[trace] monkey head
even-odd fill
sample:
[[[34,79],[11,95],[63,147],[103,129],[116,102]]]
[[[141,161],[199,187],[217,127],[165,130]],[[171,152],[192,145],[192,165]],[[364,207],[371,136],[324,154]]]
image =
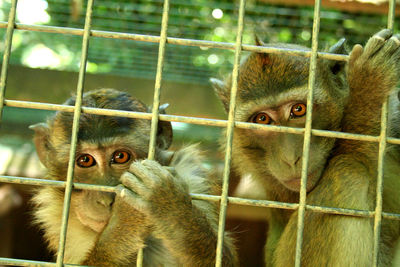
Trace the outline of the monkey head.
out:
[[[129,169],[130,164],[135,160],[142,159],[147,157],[151,124],[150,120],[98,115],[82,113],[80,117],[79,127],[74,170],[74,182],[114,186],[120,183],[120,176]],[[34,142],[40,160],[47,169],[47,178],[57,180],[66,180],[73,121],[73,112],[58,112],[46,122],[30,126],[35,131]],[[71,208],[81,222],[98,232],[105,226],[109,217],[115,194],[111,193],[82,190],[74,190],[72,194],[72,203]],[[129,94],[112,89],[101,89],[84,93],[81,106],[93,108],[100,108],[141,112],[149,112],[149,108],[141,102],[133,98]],[[172,141],[172,130],[170,122],[159,122],[158,130],[156,156],[160,157],[161,153],[169,147]],[[75,105],[76,98],[72,97],[65,102],[66,105]]]
[[[306,119],[309,69],[309,58],[282,54],[251,53],[241,64],[239,69],[237,99],[235,116],[237,121],[304,128]],[[240,172],[250,172],[252,176],[268,184],[265,188],[276,186],[298,192],[300,188],[303,142],[303,135],[291,134],[260,130],[241,129],[236,128],[234,133],[233,148],[233,165]],[[312,129],[339,130],[344,107],[348,97],[349,91],[346,79],[344,62],[319,59],[317,65],[313,108]],[[334,145],[334,139],[313,136],[311,142],[307,189],[311,190],[317,182]],[[211,79],[217,94],[228,112],[229,106],[231,83],[230,76],[225,82],[215,79]],[[344,38],[328,51],[332,53],[344,53]],[[268,44],[268,46],[295,49],[310,50],[298,45]],[[257,40],[257,45],[264,45],[261,41]]]

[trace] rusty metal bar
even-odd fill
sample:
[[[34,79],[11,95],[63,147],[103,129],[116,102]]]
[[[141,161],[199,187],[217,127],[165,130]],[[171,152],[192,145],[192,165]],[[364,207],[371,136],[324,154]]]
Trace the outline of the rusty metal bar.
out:
[[[0,84],[0,123],[2,119],[2,115],[4,107],[5,92],[6,88],[9,61],[11,54],[12,42],[15,22],[16,12],[17,0],[12,0],[11,5],[11,6],[8,17],[7,29],[5,37],[5,44],[2,65],[1,69]]]
[[[235,122],[236,99],[238,83],[239,68],[242,46],[242,39],[244,26],[245,4],[245,0],[240,0],[239,13],[235,47],[235,51],[234,64],[232,72],[232,84],[230,98],[230,102],[226,135],[226,147],[222,189],[220,205],[217,246],[216,251],[216,267],[220,267],[222,264],[223,245],[226,215],[226,210],[228,202],[228,195],[229,179],[232,156],[232,147]]]
[[[50,266],[56,266],[56,263],[52,262],[35,261],[31,260],[27,260],[8,258],[0,257],[0,265],[19,266],[26,266],[33,267],[31,266],[37,267],[41,266],[45,267]],[[81,266],[83,265],[65,264],[64,265],[65,267],[74,266]]]
[[[301,259],[302,247],[304,224],[304,218],[306,206],[306,196],[307,192],[306,188],[307,184],[308,168],[310,146],[312,129],[313,95],[315,84],[316,76],[317,60],[318,40],[320,24],[320,10],[321,0],[315,0],[312,43],[309,73],[307,104],[307,109],[305,129],[304,137],[303,154],[302,156],[303,160],[302,164],[301,181],[300,196],[298,212],[297,235],[296,245],[295,264],[296,267],[301,267]]]
[[[116,39],[133,40],[138,41],[159,43],[161,37],[157,36],[145,35],[129,33],[112,32],[108,31],[91,30],[90,32],[91,36],[96,37]],[[201,40],[177,38],[173,37],[167,37],[166,43],[170,44],[186,46],[193,46],[213,48],[235,50],[235,44],[231,43]],[[280,48],[264,46],[263,47],[252,45],[242,44],[242,50],[244,51],[275,54],[284,54],[296,56],[310,57],[312,52],[298,49]],[[17,23],[14,28],[18,30],[34,31],[52,33],[76,35],[83,35],[83,30],[75,28],[61,27],[37,25],[30,25]],[[348,55],[333,54],[325,52],[318,52],[318,57],[333,60],[344,61],[348,61]],[[0,28],[7,28],[7,23],[5,22],[0,22]]]
[[[379,145],[377,173],[376,196],[376,201],[374,221],[374,230],[373,253],[373,261],[372,263],[374,267],[379,266],[379,244],[381,231],[382,221],[383,187],[384,163],[387,141],[386,143],[387,135],[387,131],[388,109],[389,102],[390,101],[386,100],[382,107],[381,114],[381,128]],[[395,17],[395,0],[390,0],[389,5],[387,27],[393,30]]]
[[[78,136],[79,125],[79,121],[81,113],[82,99],[85,74],[89,44],[92,9],[94,0],[88,0],[82,44],[82,52],[78,80],[76,97],[74,109],[71,142],[68,166],[63,210],[60,234],[59,246],[57,256],[57,266],[59,267],[63,266],[63,262],[67,233],[68,219],[70,206],[75,160],[76,148]]]
[[[191,117],[175,115],[159,114],[159,120],[163,121],[180,122],[200,125],[204,125],[222,127],[227,127],[227,121],[218,119],[208,119],[196,117]],[[27,108],[45,110],[70,112],[74,112],[74,107],[64,105],[43,103],[12,100],[4,100],[5,106]],[[316,129],[311,130],[312,135],[334,138],[347,139],[363,141],[376,142],[378,143],[380,139],[379,136],[374,136],[341,132]],[[278,132],[296,134],[304,134],[305,129],[292,127],[271,125],[261,125],[252,123],[235,121],[235,127],[237,128]],[[117,116],[144,119],[151,119],[153,114],[147,113],[116,110],[84,107],[82,108],[82,113],[110,116]],[[387,143],[394,144],[400,144],[400,138],[387,137]]]
[[[262,200],[250,199],[235,197],[228,197],[228,203],[250,206],[255,206],[269,208],[289,209],[294,210],[298,209],[299,204],[295,203],[277,202],[279,201]],[[10,176],[0,176],[0,182],[5,183],[20,184],[38,186],[48,186],[62,188],[66,188],[66,181],[61,181],[33,178]],[[330,207],[310,205],[306,205],[306,210],[323,213],[329,213],[343,215],[365,217],[373,217],[376,211],[360,210]],[[116,187],[81,183],[73,183],[73,189],[92,190],[106,192],[113,192],[118,193],[119,191]],[[191,194],[192,199],[212,201],[220,201],[221,196],[201,194]],[[400,220],[400,214],[382,212],[383,218],[395,220]]]
[[[157,136],[159,116],[159,109],[161,89],[162,77],[162,73],[164,64],[168,25],[169,5],[169,0],[164,0],[163,12],[162,16],[161,31],[159,41],[159,50],[156,76],[155,83],[154,95],[152,109],[151,125],[150,140],[149,146],[148,159],[154,160],[155,156],[156,147],[157,141]],[[143,249],[140,249],[138,252],[136,267],[141,267],[143,264]]]

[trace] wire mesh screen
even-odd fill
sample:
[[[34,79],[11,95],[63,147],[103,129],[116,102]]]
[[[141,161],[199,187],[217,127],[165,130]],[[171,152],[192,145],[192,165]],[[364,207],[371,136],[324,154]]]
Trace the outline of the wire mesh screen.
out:
[[[49,186],[65,188],[65,196],[59,246],[56,263],[52,263],[8,258],[0,258],[0,264],[8,265],[63,266],[63,260],[72,188],[120,193],[115,187],[77,183],[73,182],[75,156],[80,113],[146,119],[152,121],[148,159],[154,159],[157,125],[158,121],[182,122],[186,123],[226,128],[226,145],[222,192],[220,196],[192,194],[193,199],[199,199],[211,201],[218,201],[220,205],[217,248],[216,253],[216,266],[222,266],[222,247],[225,228],[226,210],[229,202],[242,205],[284,209],[298,210],[298,220],[296,254],[296,266],[300,266],[305,210],[309,211],[364,217],[374,217],[374,267],[378,262],[378,250],[382,218],[400,220],[400,214],[382,212],[382,191],[383,159],[386,144],[400,144],[400,139],[386,136],[387,103],[382,107],[381,136],[371,136],[312,129],[311,124],[312,120],[313,92],[315,85],[316,66],[317,58],[323,58],[342,61],[347,61],[349,56],[332,54],[318,51],[320,34],[321,0],[315,0],[311,37],[312,42],[311,51],[296,50],[243,44],[246,7],[246,0],[241,0],[235,9],[230,11],[236,16],[236,24],[233,42],[223,42],[212,40],[188,39],[196,36],[193,32],[181,33],[179,24],[169,24],[169,19],[176,12],[168,0],[158,1],[153,11],[142,10],[139,4],[132,3],[125,8],[139,12],[154,12],[152,21],[143,21],[138,29],[130,27],[129,21],[122,20],[118,23],[125,25],[124,32],[115,32],[113,27],[98,19],[102,17],[101,10],[96,9],[95,0],[88,0],[85,6],[86,14],[67,27],[61,21],[63,10],[60,9],[60,20],[52,26],[45,26],[16,23],[16,12],[17,0],[12,0],[8,15],[8,22],[0,22],[0,28],[6,28],[5,43],[0,82],[0,115],[5,105],[11,107],[72,112],[74,116],[67,178],[65,182],[25,177],[0,176],[0,182],[20,184]],[[307,112],[305,128],[298,128],[268,125],[259,125],[235,121],[236,96],[240,59],[243,51],[267,53],[287,54],[310,58],[310,71],[307,104],[309,111]],[[235,128],[251,129],[304,135],[303,160],[299,203],[286,203],[264,200],[255,200],[228,196],[229,179],[232,156],[232,141]],[[376,210],[358,210],[308,205],[306,196],[307,172],[311,139],[312,135],[379,143],[377,195]],[[53,38],[66,35],[79,36],[80,44],[79,76],[76,91],[76,106],[71,106],[5,99],[5,93],[14,32],[22,30],[28,32],[45,32],[55,34]],[[178,49],[183,46],[219,49],[234,51],[232,66],[232,83],[228,119],[222,120],[159,114],[160,96],[165,69],[169,70],[165,63],[167,45],[173,45]],[[130,112],[82,107],[82,97],[85,79],[85,75],[90,57],[88,53],[89,44],[114,39],[120,40],[139,50],[148,49],[157,54],[157,62],[148,63],[154,68],[155,78],[153,108],[151,113]],[[387,28],[394,29],[395,0],[391,0],[388,12]],[[139,253],[137,266],[142,266],[143,254]],[[193,16],[193,8],[188,10],[188,16]],[[113,2],[108,2],[110,9],[115,8]],[[283,10],[277,9],[269,11],[274,14]],[[177,70],[178,75],[184,75],[184,70]],[[248,8],[254,13],[254,7],[251,3]],[[154,35],[145,35],[150,28]],[[210,71],[204,71],[204,77],[209,76]],[[205,33],[209,29],[202,29]]]

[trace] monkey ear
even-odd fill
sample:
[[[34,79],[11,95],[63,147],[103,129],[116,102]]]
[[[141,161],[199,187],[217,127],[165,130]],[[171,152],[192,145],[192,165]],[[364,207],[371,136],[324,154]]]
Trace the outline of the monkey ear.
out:
[[[222,81],[218,79],[214,78],[210,78],[210,82],[211,82],[215,92],[218,97],[221,101],[224,107],[226,112],[229,112],[229,105],[230,97],[230,93],[225,83]]]
[[[173,138],[173,134],[171,122],[167,121],[163,121],[159,120],[158,124],[157,141],[157,145],[159,149],[165,150],[169,148],[172,142]],[[159,108],[159,114],[166,114],[166,110],[169,105],[167,102],[166,104],[160,105]]]
[[[40,123],[29,126],[29,128],[35,131],[34,137],[33,139],[36,149],[39,158],[43,165],[47,167],[47,162],[49,146],[49,131],[50,131],[49,127],[47,123]]]
[[[342,38],[335,44],[331,47],[330,47],[328,51],[329,53],[340,54],[348,54],[345,44],[346,39],[344,38]],[[328,66],[332,73],[335,75],[343,71],[346,64],[347,63],[343,61],[339,61],[331,60],[330,62],[329,60]]]

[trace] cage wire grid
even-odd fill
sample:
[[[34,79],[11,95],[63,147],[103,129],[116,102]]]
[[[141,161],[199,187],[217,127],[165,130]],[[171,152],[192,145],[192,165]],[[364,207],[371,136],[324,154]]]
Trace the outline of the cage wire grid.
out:
[[[295,262],[296,267],[300,265],[304,224],[304,214],[306,210],[316,212],[374,218],[374,234],[373,267],[378,265],[378,250],[382,218],[400,220],[400,214],[382,212],[383,162],[386,144],[400,144],[400,139],[387,136],[387,102],[382,105],[381,131],[379,136],[372,136],[323,130],[311,129],[313,94],[315,83],[317,58],[323,58],[342,61],[347,61],[349,56],[318,52],[318,37],[319,33],[321,0],[315,1],[311,52],[293,49],[263,47],[242,44],[245,10],[245,0],[240,0],[238,18],[237,38],[235,44],[200,40],[167,37],[169,0],[164,1],[160,36],[155,36],[115,32],[91,30],[91,18],[94,0],[88,0],[85,21],[84,29],[20,24],[15,23],[17,0],[12,0],[8,18],[8,22],[0,22],[0,28],[6,28],[5,44],[0,81],[0,119],[5,106],[36,109],[64,111],[74,113],[67,177],[66,181],[58,181],[25,177],[7,176],[0,176],[0,182],[44,186],[51,186],[65,188],[65,195],[58,253],[56,263],[7,258],[0,258],[0,264],[9,265],[32,266],[77,266],[63,263],[67,227],[72,188],[120,193],[116,187],[78,183],[73,183],[74,156],[76,151],[77,137],[80,114],[84,113],[111,116],[117,116],[152,120],[148,158],[154,160],[156,134],[158,120],[174,122],[179,122],[222,127],[226,127],[226,145],[222,192],[221,196],[198,194],[190,194],[195,199],[220,202],[220,207],[216,256],[216,266],[222,266],[222,248],[226,215],[226,209],[229,202],[242,205],[284,209],[299,210]],[[247,51],[265,53],[280,53],[306,57],[310,57],[310,68],[307,103],[308,109],[305,128],[298,128],[269,125],[260,125],[244,122],[235,122],[235,114],[237,85],[240,57],[242,51]],[[97,37],[152,42],[159,43],[159,50],[152,113],[145,113],[82,107],[82,98],[90,36]],[[36,31],[63,34],[82,35],[82,50],[76,95],[76,106],[71,106],[5,99],[6,82],[14,30]],[[233,133],[235,128],[252,129],[304,135],[303,158],[300,197],[299,203],[288,203],[264,200],[257,200],[233,197],[228,196],[229,175],[232,156],[232,147]],[[162,114],[158,114],[165,50],[166,44],[207,47],[234,50],[235,54],[232,75],[232,85],[228,120],[221,120]],[[307,173],[311,135],[374,142],[379,143],[378,162],[378,170],[376,194],[376,210],[360,210],[310,205],[306,204],[306,189]],[[387,28],[393,29],[395,14],[395,0],[389,0]],[[143,254],[140,250],[138,256],[137,266],[142,266]]]

